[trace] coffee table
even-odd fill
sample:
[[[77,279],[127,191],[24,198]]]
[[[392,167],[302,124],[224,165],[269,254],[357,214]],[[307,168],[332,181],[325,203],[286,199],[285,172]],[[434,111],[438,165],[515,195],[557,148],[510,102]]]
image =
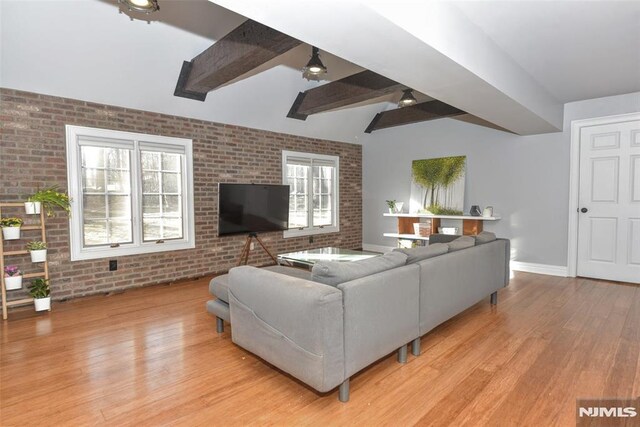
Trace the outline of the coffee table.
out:
[[[277,257],[279,264],[288,264],[301,265],[310,268],[318,261],[335,261],[344,262],[361,260],[381,255],[379,253],[338,248],[334,247],[327,247],[295,252],[280,254]]]

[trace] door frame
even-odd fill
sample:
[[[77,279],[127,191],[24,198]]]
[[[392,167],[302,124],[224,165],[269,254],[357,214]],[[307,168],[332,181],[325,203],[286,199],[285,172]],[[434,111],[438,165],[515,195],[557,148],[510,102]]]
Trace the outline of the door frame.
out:
[[[608,116],[576,120],[571,121],[570,167],[569,197],[568,240],[567,273],[568,277],[577,277],[578,238],[578,218],[580,173],[579,167],[580,163],[580,136],[582,128],[610,124],[621,123],[636,120],[640,120],[640,113],[635,112],[626,114]]]

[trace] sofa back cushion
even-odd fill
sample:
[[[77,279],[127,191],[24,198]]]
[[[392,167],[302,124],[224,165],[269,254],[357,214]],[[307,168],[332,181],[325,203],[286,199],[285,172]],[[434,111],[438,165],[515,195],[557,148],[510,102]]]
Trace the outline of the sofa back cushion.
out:
[[[496,237],[494,233],[485,231],[482,231],[482,232],[475,236],[476,243],[477,245],[491,242],[496,240]]]
[[[475,238],[471,236],[462,236],[448,243],[449,252],[457,251],[463,249],[475,246]]]
[[[415,263],[419,261],[433,257],[447,253],[449,249],[448,245],[444,243],[434,243],[427,246],[422,247],[410,248],[398,248],[394,249],[394,252],[399,252],[403,253],[407,255],[407,259],[406,263],[409,264]]]
[[[344,262],[330,261],[318,262],[312,267],[311,280],[321,283],[333,286],[349,281],[405,265],[408,256],[399,252],[391,252],[384,255],[353,262]]]

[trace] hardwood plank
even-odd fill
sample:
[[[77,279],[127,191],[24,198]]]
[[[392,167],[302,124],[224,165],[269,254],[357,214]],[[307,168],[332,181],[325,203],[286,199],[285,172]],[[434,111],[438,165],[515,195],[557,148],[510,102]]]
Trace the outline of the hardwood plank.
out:
[[[347,405],[337,401],[336,391],[320,394],[231,343],[230,331],[216,335],[214,318],[205,312],[204,303],[208,298],[208,278],[173,285],[144,288],[110,296],[96,296],[55,304],[51,313],[36,314],[30,309],[15,310],[0,329],[0,425],[54,424],[59,425],[397,425],[573,425],[576,398],[586,396],[633,397],[640,389],[640,328],[640,288],[589,279],[570,279],[516,272],[510,286],[500,291],[496,308],[482,301],[422,337],[422,354],[401,365],[392,354],[352,377],[352,399]]]
[[[412,106],[388,110],[377,114],[366,129],[364,133],[370,133],[377,130],[425,121],[427,121],[467,114],[467,113],[457,108],[437,100],[433,100],[416,104]]]

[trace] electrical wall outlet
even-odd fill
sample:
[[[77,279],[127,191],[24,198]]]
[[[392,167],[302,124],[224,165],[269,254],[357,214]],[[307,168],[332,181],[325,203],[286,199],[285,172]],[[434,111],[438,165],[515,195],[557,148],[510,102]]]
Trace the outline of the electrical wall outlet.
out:
[[[314,243],[314,239],[313,236],[310,236],[309,239],[309,243]]]
[[[117,260],[109,260],[109,271],[116,271],[118,267],[117,262]]]

